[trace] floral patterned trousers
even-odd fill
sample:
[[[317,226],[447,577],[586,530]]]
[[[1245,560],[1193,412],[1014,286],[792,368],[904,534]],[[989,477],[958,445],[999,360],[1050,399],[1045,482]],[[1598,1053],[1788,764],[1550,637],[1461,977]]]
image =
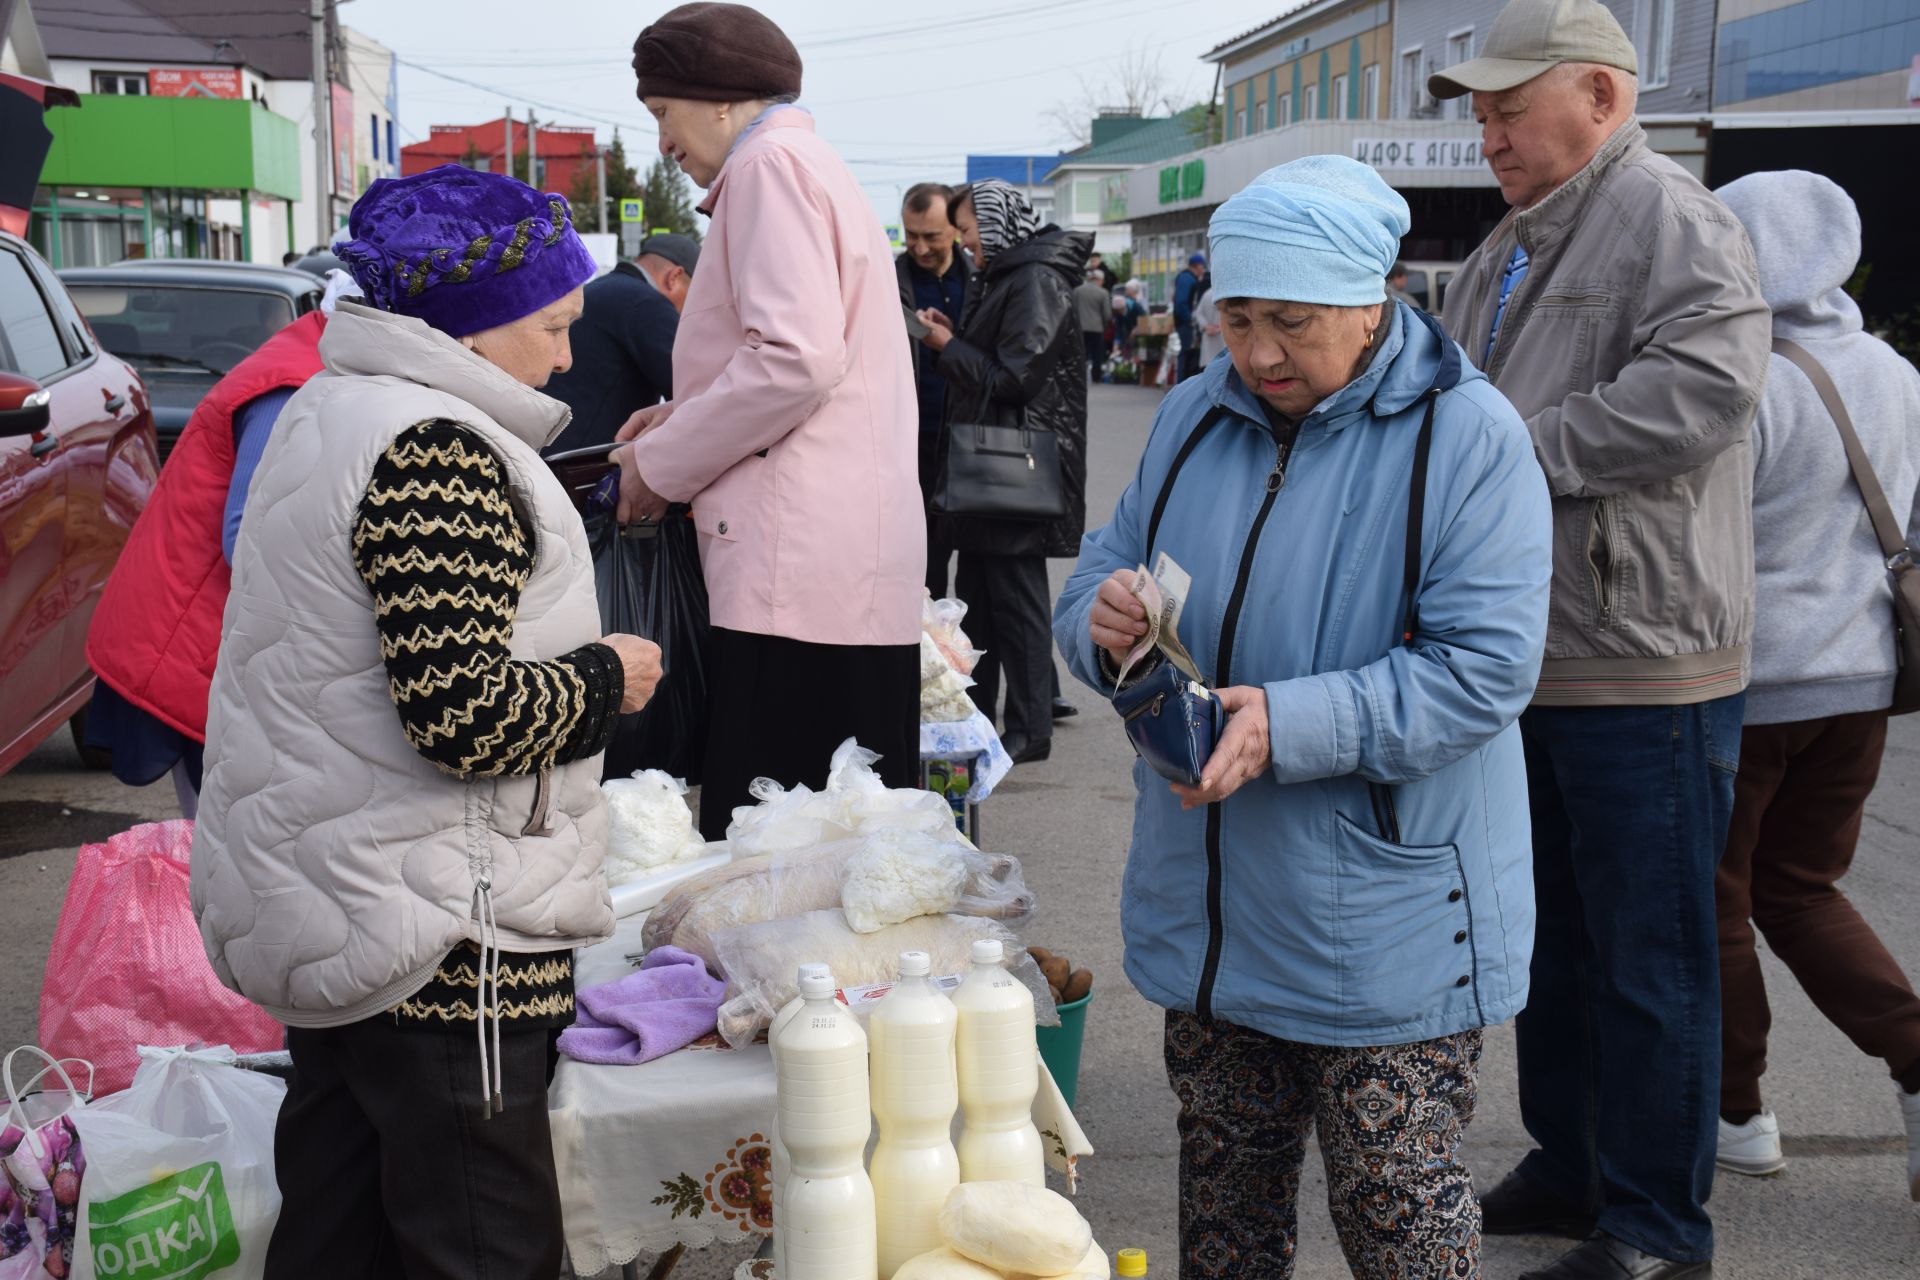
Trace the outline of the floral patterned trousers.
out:
[[[1171,1010],[1166,1021],[1166,1060],[1170,1082],[1180,1101],[1180,1279],[1286,1280],[1293,1275],[1297,1237],[1297,1201],[1308,1135],[1317,1130],[1327,1177],[1330,1210],[1349,1265],[1359,1280],[1479,1280],[1482,1214],[1468,1172],[1458,1159],[1458,1146],[1474,1112],[1482,1036],[1478,1029],[1420,1043],[1374,1048],[1341,1048],[1289,1042],[1224,1022]]]

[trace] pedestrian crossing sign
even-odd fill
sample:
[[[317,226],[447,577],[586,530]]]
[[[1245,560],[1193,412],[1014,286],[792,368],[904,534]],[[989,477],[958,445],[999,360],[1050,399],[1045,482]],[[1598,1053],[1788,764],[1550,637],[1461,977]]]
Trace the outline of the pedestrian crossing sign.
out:
[[[619,203],[619,218],[624,223],[639,223],[644,221],[644,198],[622,198]]]

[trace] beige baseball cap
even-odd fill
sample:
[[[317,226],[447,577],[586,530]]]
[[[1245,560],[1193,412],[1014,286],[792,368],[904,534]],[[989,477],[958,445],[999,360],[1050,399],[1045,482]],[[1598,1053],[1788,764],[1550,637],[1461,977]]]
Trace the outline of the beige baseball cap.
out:
[[[1475,91],[1500,92],[1518,86],[1565,62],[1597,63],[1638,75],[1637,51],[1613,14],[1597,0],[1511,0],[1492,24],[1480,56],[1430,76],[1428,90],[1437,99],[1453,99]]]

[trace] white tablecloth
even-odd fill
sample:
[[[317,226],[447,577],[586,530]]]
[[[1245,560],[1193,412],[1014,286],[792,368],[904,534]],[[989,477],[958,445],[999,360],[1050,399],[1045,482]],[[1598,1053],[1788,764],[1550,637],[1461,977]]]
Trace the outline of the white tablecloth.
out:
[[[568,1251],[575,1273],[587,1276],[681,1244],[697,1247],[756,1240],[771,1232],[769,1131],[775,1112],[775,1081],[770,1054],[763,1043],[735,1052],[714,1037],[644,1066],[595,1066],[562,1058],[548,1100]],[[1034,1117],[1048,1139],[1050,1165],[1074,1179],[1077,1159],[1093,1150],[1046,1073]],[[640,955],[643,914],[621,920],[614,939],[576,955],[576,984],[582,988],[618,979],[633,969]]]
[[[1013,765],[990,721],[984,713],[977,711],[966,720],[938,723],[923,723],[920,727],[920,755],[922,760],[977,761],[966,800],[971,804],[981,803],[990,796],[995,786],[1011,772]]]

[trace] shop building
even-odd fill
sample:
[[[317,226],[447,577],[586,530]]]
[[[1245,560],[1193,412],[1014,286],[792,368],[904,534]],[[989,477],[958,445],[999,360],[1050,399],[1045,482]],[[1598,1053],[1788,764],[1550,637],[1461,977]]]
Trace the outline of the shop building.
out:
[[[1132,232],[1125,220],[1125,178],[1135,169],[1191,150],[1206,139],[1210,116],[1205,107],[1195,107],[1173,117],[1147,117],[1124,113],[1104,113],[1093,121],[1089,144],[1062,157],[1043,178],[1051,187],[1054,220],[1064,228],[1094,234],[1095,251],[1111,257],[1131,249]]]
[[[510,140],[514,175],[525,175],[530,146],[535,163],[531,186],[571,196],[582,180],[590,193],[596,166],[596,140],[592,127],[557,125],[505,117],[475,125],[432,125],[429,139],[401,148],[400,174],[411,176],[444,164],[459,164],[482,171],[506,172]]]
[[[1920,4],[1913,0],[1721,0],[1716,7],[1717,33],[1712,105],[1716,111],[1823,111],[1898,110],[1920,105]]]
[[[309,0],[227,0],[221,5],[135,3],[131,0],[35,0],[34,11],[54,80],[82,95],[80,108],[47,117],[55,137],[35,200],[29,236],[56,266],[94,265],[130,256],[220,257],[275,264],[332,236],[366,183],[390,167],[397,109],[396,60],[383,45],[328,20],[327,182],[315,193],[314,87]]]

